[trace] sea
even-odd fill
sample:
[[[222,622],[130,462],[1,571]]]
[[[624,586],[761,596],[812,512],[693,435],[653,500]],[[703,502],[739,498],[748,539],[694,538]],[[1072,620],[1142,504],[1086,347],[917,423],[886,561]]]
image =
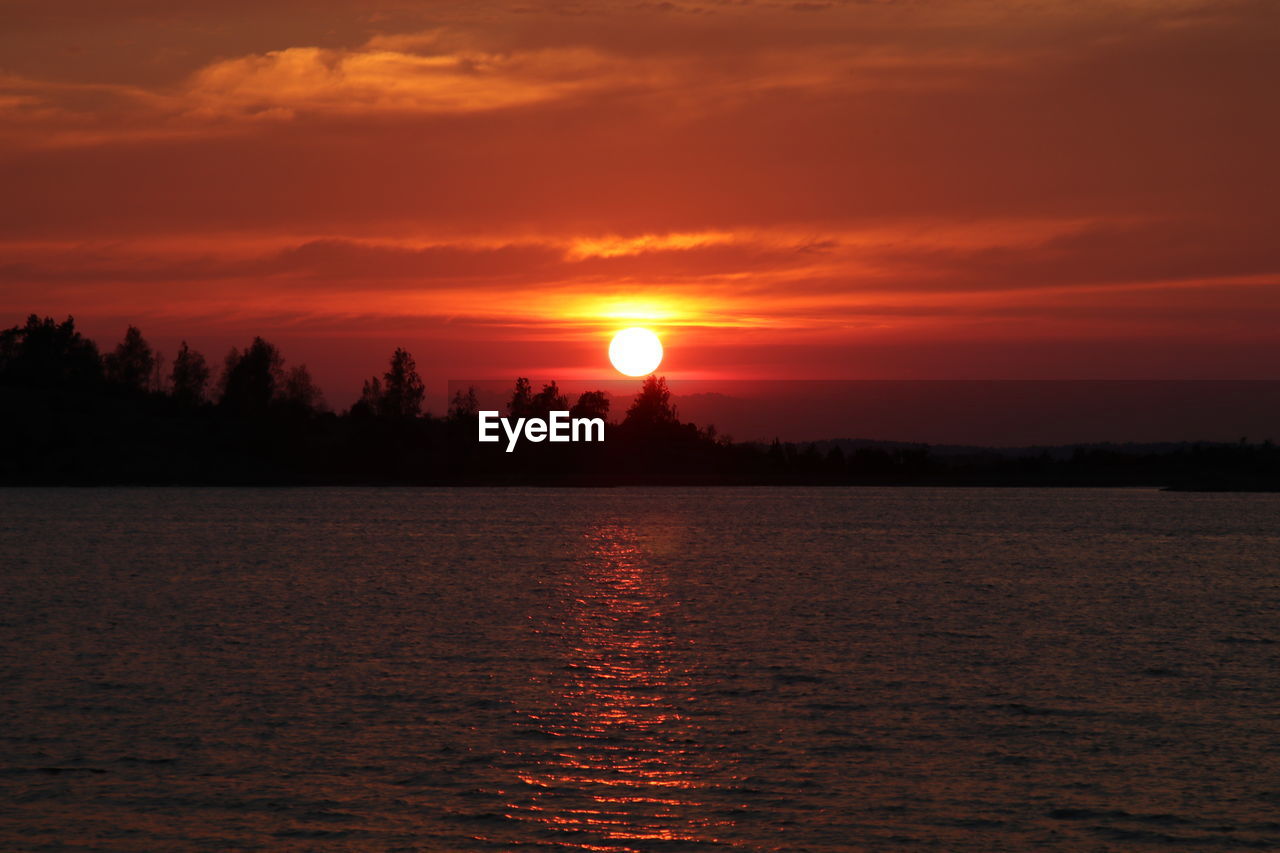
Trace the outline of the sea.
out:
[[[0,851],[1130,851],[1280,850],[1280,495],[1200,494],[1150,490],[895,488],[348,489],[14,488],[0,490]]]

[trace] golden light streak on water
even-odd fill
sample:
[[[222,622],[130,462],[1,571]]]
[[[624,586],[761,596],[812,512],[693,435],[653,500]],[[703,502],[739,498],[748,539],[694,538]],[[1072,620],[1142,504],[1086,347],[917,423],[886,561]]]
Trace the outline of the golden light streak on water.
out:
[[[547,707],[526,710],[523,725],[529,733],[556,740],[556,747],[537,756],[536,771],[517,774],[521,786],[506,803],[508,818],[561,836],[566,846],[581,850],[627,851],[644,849],[633,845],[656,841],[716,843],[716,829],[728,824],[699,812],[705,803],[698,794],[708,785],[712,763],[704,752],[697,723],[687,710],[692,701],[694,655],[676,634],[679,605],[667,592],[662,572],[647,560],[635,531],[622,522],[595,526],[585,534],[581,558],[559,586],[558,622],[539,627],[539,636],[562,644],[565,665],[547,697]]]

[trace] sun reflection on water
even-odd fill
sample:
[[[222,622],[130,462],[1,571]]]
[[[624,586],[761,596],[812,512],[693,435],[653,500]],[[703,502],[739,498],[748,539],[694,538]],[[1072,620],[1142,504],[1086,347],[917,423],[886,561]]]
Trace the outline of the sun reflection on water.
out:
[[[523,733],[547,744],[544,750],[525,755],[525,771],[516,774],[522,785],[507,792],[506,816],[544,840],[573,850],[636,851],[653,842],[717,846],[716,832],[731,822],[714,817],[703,798],[712,767],[696,720],[691,648],[679,639],[677,602],[669,595],[662,572],[647,560],[635,532],[623,523],[595,526],[586,533],[582,557],[560,583],[560,600],[538,630],[539,641],[562,645],[565,665],[548,681],[544,707],[524,711]]]

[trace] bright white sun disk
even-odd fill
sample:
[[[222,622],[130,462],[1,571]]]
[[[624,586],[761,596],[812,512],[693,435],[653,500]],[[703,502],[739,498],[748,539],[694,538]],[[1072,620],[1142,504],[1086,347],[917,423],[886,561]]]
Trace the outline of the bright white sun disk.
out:
[[[663,347],[657,335],[645,328],[635,327],[620,331],[613,338],[609,348],[609,358],[616,369],[624,375],[636,377],[645,376],[655,371],[661,362],[663,355]]]

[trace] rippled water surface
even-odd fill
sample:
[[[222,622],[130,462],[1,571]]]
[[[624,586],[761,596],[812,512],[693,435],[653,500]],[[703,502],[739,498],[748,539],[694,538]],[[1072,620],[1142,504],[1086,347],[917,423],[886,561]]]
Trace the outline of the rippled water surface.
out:
[[[0,850],[507,850],[526,847],[603,851],[768,850],[1209,850],[1280,849],[1280,496],[1108,491],[874,489],[356,490],[5,490],[0,503]]]

